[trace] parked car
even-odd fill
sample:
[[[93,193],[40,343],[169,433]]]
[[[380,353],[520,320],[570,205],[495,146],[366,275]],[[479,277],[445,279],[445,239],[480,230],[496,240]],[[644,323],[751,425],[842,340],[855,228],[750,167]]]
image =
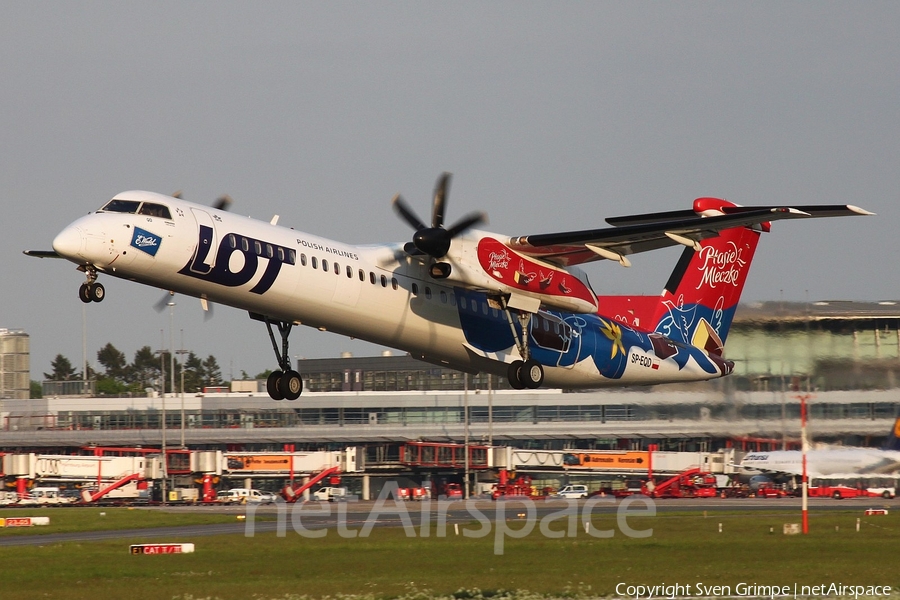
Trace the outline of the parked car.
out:
[[[587,498],[588,494],[588,490],[586,485],[567,485],[558,491],[554,496],[558,498],[575,499]]]

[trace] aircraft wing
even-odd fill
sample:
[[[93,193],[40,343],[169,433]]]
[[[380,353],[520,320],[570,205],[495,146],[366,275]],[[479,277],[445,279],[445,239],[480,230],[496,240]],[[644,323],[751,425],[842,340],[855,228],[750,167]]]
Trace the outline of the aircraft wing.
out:
[[[706,217],[699,216],[692,210],[674,211],[609,218],[605,220],[612,226],[608,228],[511,237],[507,246],[518,252],[564,266],[573,265],[601,259],[617,260],[624,266],[631,266],[625,256],[680,244],[690,245],[718,235],[719,231],[736,227],[757,225],[767,222],[786,219],[862,215],[875,214],[852,205],[815,205],[794,207],[776,206],[744,207],[740,206],[722,207],[724,214]]]

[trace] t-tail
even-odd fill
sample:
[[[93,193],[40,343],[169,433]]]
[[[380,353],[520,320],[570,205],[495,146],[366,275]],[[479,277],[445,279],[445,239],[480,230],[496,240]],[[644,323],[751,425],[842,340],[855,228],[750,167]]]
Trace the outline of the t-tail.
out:
[[[660,296],[599,296],[600,314],[614,316],[636,327],[661,334],[676,341],[702,348],[712,355],[722,356],[726,338],[734,316],[761,233],[769,230],[769,222],[764,222],[757,225],[729,228],[700,241],[672,234],[671,238],[686,246]],[[716,216],[724,214],[723,208],[737,206],[728,201],[712,198],[701,198],[694,201],[693,212],[702,216]]]

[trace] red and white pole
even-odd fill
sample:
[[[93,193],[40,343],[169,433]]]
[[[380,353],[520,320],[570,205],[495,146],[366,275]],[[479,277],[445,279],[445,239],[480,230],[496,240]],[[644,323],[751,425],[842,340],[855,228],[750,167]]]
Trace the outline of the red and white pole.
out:
[[[808,534],[808,485],[807,462],[808,441],[807,434],[807,408],[806,401],[809,396],[805,394],[800,396],[801,406],[801,438],[802,460],[802,486],[801,490],[802,496],[802,530],[803,534]]]

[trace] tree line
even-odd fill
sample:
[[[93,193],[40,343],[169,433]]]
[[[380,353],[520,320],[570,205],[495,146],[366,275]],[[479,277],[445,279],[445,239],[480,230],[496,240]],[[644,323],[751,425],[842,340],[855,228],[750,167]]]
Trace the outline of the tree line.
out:
[[[169,351],[153,351],[150,346],[145,346],[136,351],[132,362],[128,364],[125,354],[108,342],[97,354],[97,361],[104,371],[96,370],[88,363],[86,375],[75,369],[70,360],[61,354],[57,355],[51,363],[52,373],[44,373],[44,379],[55,381],[91,380],[96,382],[96,392],[101,395],[144,394],[148,387],[163,393],[180,392],[182,371],[184,376],[184,393],[199,393],[205,387],[225,385],[217,359],[211,354],[204,360],[191,351],[182,354],[183,362],[178,360],[178,351],[175,358],[175,390],[171,385],[171,373],[172,357]]]

